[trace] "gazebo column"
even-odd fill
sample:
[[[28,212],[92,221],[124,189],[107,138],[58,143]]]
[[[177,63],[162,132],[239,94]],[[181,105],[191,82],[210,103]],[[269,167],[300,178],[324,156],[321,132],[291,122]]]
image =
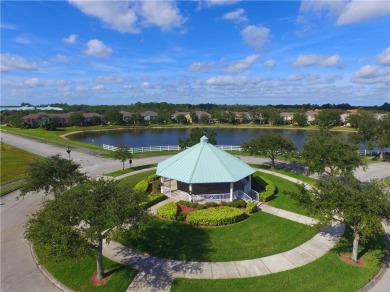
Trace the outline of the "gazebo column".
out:
[[[230,200],[232,203],[233,199],[233,194],[234,188],[234,184],[232,181],[230,184]]]
[[[161,188],[161,193],[163,193],[163,190],[165,179],[162,175],[160,178]]]
[[[189,202],[192,202],[192,184],[189,184]]]
[[[249,183],[249,188],[251,188],[251,179],[252,175],[249,175],[248,181]]]

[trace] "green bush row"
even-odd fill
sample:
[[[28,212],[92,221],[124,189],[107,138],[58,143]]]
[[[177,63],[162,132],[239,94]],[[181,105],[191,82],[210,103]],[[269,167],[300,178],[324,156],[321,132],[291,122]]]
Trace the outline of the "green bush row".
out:
[[[150,182],[155,181],[159,179],[159,176],[157,174],[153,174],[147,177],[147,181]]]
[[[258,185],[265,189],[263,192],[259,193],[259,198],[263,201],[265,202],[270,200],[274,195],[276,192],[276,186],[268,179],[264,177],[258,176],[254,176],[253,178]]]
[[[134,186],[133,190],[136,192],[145,192],[149,189],[148,188],[149,183],[147,179],[145,179],[140,181]]]
[[[256,210],[257,205],[256,202],[250,201],[252,202],[248,202],[246,206],[246,210],[248,214],[249,213],[250,214],[255,212]]]
[[[173,202],[167,202],[169,203],[165,204],[157,209],[157,214],[161,217],[172,220],[176,220],[178,213],[178,206]]]
[[[144,207],[146,209],[166,199],[167,198],[164,194],[160,193],[155,193],[157,194],[153,194],[149,195],[146,202],[142,202],[140,205]]]
[[[211,208],[202,210],[198,210],[187,214],[186,218],[187,222],[195,225],[212,226],[219,226],[223,225],[232,224],[244,220],[246,217],[245,213],[240,209],[237,208],[224,206],[219,208]]]
[[[245,208],[247,204],[243,199],[239,199],[239,200],[231,202],[222,201],[221,204],[223,206],[225,206],[237,208]]]

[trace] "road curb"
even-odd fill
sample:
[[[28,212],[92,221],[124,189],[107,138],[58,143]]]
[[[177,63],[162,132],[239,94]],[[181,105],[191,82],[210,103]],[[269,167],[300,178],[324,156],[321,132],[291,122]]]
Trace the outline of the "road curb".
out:
[[[66,292],[72,292],[75,290],[72,290],[67,287],[61,283],[46,270],[39,262],[39,260],[31,243],[29,243],[30,247],[30,249],[33,259],[36,264],[38,268],[46,278],[58,288],[63,291]]]

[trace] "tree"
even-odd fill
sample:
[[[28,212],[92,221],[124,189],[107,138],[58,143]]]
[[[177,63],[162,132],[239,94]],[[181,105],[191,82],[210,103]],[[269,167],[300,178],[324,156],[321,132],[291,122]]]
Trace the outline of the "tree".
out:
[[[113,235],[113,229],[126,229],[129,225],[133,227],[142,221],[146,216],[146,211],[140,204],[146,199],[143,194],[131,193],[119,186],[117,182],[110,180],[107,181],[102,178],[101,179],[88,181],[55,197],[55,199],[44,203],[43,208],[31,217],[26,226],[25,237],[30,240],[43,246],[58,260],[71,256],[85,253],[86,247],[91,247],[96,250],[97,268],[97,275],[99,279],[104,278],[104,271],[102,251],[103,247],[103,240],[110,241]]]
[[[181,149],[185,149],[186,147],[190,147],[200,142],[200,138],[204,136],[207,136],[209,140],[209,143],[216,145],[217,141],[216,142],[216,137],[217,133],[213,130],[207,130],[203,128],[194,128],[192,129],[191,130],[190,135],[189,137],[185,139],[180,139],[179,137],[178,143]]]
[[[380,119],[377,119],[372,113],[364,111],[364,112],[357,114],[357,118],[356,125],[357,123],[358,132],[356,136],[356,140],[364,142],[368,141],[368,148],[371,149],[377,147],[381,150],[380,154],[380,158],[383,159],[384,155],[384,148],[389,147],[390,145],[390,114],[387,114]]]
[[[193,124],[194,123],[199,123],[199,121],[198,116],[196,112],[192,111],[191,113],[190,111],[190,118]]]
[[[381,223],[383,219],[390,223],[390,193],[384,183],[375,179],[368,182],[362,182],[351,175],[347,175],[347,179],[332,175],[330,176],[321,178],[318,182],[316,189],[311,190],[314,194],[314,196],[307,191],[302,186],[299,196],[299,200],[319,216],[318,218],[320,226],[328,226],[333,221],[339,221],[345,224],[352,229],[354,235],[352,257],[353,262],[358,260],[358,250],[359,240],[363,241],[381,232],[382,228]]]
[[[307,117],[305,113],[294,113],[292,120],[292,123],[297,125],[301,127],[307,126],[308,122],[308,121]]]
[[[123,119],[123,117],[119,110],[114,109],[110,109],[106,111],[104,116],[105,116],[106,121],[110,122],[110,124],[118,125],[122,125],[126,122]]]
[[[203,113],[200,115],[200,122],[203,124],[207,124],[209,122],[210,118],[207,114]]]
[[[340,124],[340,116],[342,112],[343,111],[337,110],[328,109],[326,110],[322,110],[321,113],[320,111],[316,117],[316,121],[319,126],[323,128],[330,128],[332,127]]]
[[[333,135],[328,130],[322,130],[319,132],[311,135],[304,141],[302,154],[305,160],[305,163],[308,167],[308,172],[321,174],[325,173],[329,175],[342,175],[350,173],[358,167],[365,165],[357,151],[358,149],[358,145],[350,143],[340,137]]]
[[[39,121],[39,126],[44,129],[50,131],[55,131],[57,128],[58,123],[58,119],[56,118],[45,117],[41,117]]]
[[[124,164],[127,159],[131,159],[132,157],[132,153],[130,152],[130,148],[126,146],[120,145],[118,147],[117,145],[117,150],[115,151],[113,157],[115,158],[113,159],[120,160],[123,164],[123,171],[124,169]]]
[[[187,119],[184,114],[178,114],[176,117],[176,121],[179,123],[185,124],[187,123]]]
[[[27,163],[24,179],[24,184],[21,190],[21,196],[25,195],[29,192],[37,192],[43,189],[46,195],[51,194],[55,196],[63,192],[70,187],[71,187],[86,180],[87,176],[83,173],[80,172],[80,166],[72,161],[61,158],[59,154],[53,155],[46,158],[39,158],[31,162]]]
[[[248,152],[252,155],[260,155],[265,156],[270,158],[272,167],[273,169],[275,166],[275,160],[278,156],[287,154],[297,149],[297,147],[293,141],[288,138],[283,136],[279,134],[265,134],[244,143],[241,146],[243,150]]]
[[[70,120],[69,122],[71,126],[82,126],[83,122],[83,116],[82,112],[75,112],[70,116],[69,120]]]

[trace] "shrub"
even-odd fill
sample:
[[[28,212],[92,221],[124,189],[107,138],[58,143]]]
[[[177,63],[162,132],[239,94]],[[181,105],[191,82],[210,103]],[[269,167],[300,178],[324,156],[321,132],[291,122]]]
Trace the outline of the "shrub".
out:
[[[256,202],[251,202],[253,201],[249,202],[248,202],[246,207],[246,211],[250,214],[255,212],[256,210],[257,205]]]
[[[166,199],[167,198],[164,194],[160,193],[155,193],[157,194],[153,194],[149,195],[146,202],[143,202],[139,205],[142,206],[146,209]]]
[[[237,208],[245,208],[247,203],[242,199],[239,199],[239,200],[231,202],[222,201],[221,204],[223,206],[225,206]]]
[[[226,207],[214,208],[210,208],[202,210],[198,210],[187,214],[187,222],[195,225],[214,226],[219,226],[223,225],[232,224],[244,220],[246,217],[245,213],[240,209],[224,206]]]
[[[189,207],[190,207],[190,202],[188,201],[182,200],[181,199],[178,203],[184,206]]]
[[[159,179],[159,176],[157,174],[153,174],[147,177],[147,181],[150,182],[155,181]]]
[[[198,204],[196,207],[197,210],[201,210],[206,209],[208,208],[206,206],[202,204]]]
[[[269,179],[259,176],[255,176],[254,178],[257,184],[261,186],[264,190],[265,189],[263,192],[259,193],[259,198],[263,201],[265,202],[270,200],[274,195],[276,191],[276,187]]]
[[[195,203],[189,202],[189,207],[193,208],[197,208],[199,204],[197,203]]]
[[[180,212],[177,216],[177,220],[180,221],[185,221],[186,219],[187,214],[185,213]]]
[[[134,186],[133,190],[136,192],[146,192],[148,188],[148,181],[146,180],[142,180],[140,181]]]
[[[204,204],[207,208],[213,207],[217,207],[218,205],[218,203],[214,202],[208,202]]]
[[[168,203],[164,205],[157,209],[157,213],[159,216],[167,219],[176,220],[176,219],[178,212],[178,206],[173,202],[168,202]]]

